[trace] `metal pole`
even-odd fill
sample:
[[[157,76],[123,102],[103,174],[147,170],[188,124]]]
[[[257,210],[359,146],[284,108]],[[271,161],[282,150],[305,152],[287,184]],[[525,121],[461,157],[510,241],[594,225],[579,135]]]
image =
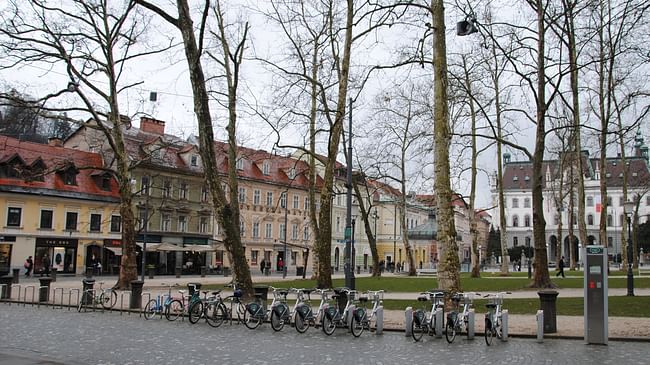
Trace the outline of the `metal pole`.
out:
[[[627,216],[628,230],[628,234],[627,257],[628,266],[627,275],[627,296],[634,296],[634,287],[632,267],[633,261],[633,252],[631,234],[631,214]]]
[[[146,257],[147,238],[148,222],[148,211],[149,195],[149,191],[146,192],[145,207],[144,229],[143,236],[143,246],[141,264],[141,280],[143,283],[145,279]]]
[[[344,266],[345,276],[345,286],[353,290],[355,289],[355,279],[353,270],[351,266],[352,246],[352,239],[351,235],[352,226],[351,221],[352,217],[352,104],[353,102],[351,97],[349,100],[349,117],[348,140],[347,167],[347,211],[346,218],[345,241],[345,262]]]
[[[284,195],[285,220],[284,225],[285,225],[284,230],[284,246],[283,273],[283,278],[286,278],[287,272],[287,265],[288,261],[287,254],[287,236],[288,214],[288,190],[285,190]]]
[[[393,241],[394,245],[393,256],[393,260],[396,260],[396,237],[397,229],[396,231],[397,223],[397,204],[398,203],[394,202],[394,230]]]
[[[356,220],[354,217],[351,221],[352,225],[351,246],[351,269],[353,273],[356,267],[355,258],[356,255],[354,246],[355,244],[355,224]]]

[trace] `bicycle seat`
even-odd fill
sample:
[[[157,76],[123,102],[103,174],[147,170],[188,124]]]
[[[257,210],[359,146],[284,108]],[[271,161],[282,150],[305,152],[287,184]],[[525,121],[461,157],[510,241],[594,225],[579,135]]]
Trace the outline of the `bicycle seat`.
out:
[[[366,296],[361,296],[363,297],[359,297],[358,300],[361,302],[366,302],[368,301],[368,297]]]
[[[283,296],[287,296],[289,292],[289,291],[284,289],[282,290],[278,290],[277,292],[278,294]]]
[[[209,291],[200,291],[205,295],[207,295],[207,293],[211,292]]]
[[[184,294],[188,291],[184,290],[179,290],[177,291],[181,294]]]
[[[428,297],[424,296],[420,296],[416,299],[419,301],[427,301],[429,300]]]
[[[485,308],[490,308],[490,309],[498,307],[497,306],[497,305],[493,303],[489,303],[485,305],[487,307]]]

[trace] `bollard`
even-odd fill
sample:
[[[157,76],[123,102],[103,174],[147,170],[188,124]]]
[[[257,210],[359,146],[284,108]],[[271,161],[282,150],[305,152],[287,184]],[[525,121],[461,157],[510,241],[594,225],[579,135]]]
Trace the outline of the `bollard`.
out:
[[[13,275],[13,282],[14,284],[18,284],[19,283],[20,269],[12,269]]]
[[[40,283],[39,292],[39,303],[46,302],[50,301],[49,300],[49,289],[52,281],[52,277],[42,277],[44,278],[39,278]]]
[[[87,279],[82,280],[83,286],[83,291],[81,299],[83,303],[83,305],[88,305],[93,302],[93,292],[95,280],[93,279],[85,278]]]
[[[537,291],[540,298],[540,309],[544,311],[544,333],[557,333],[556,314],[556,303],[557,297],[559,293],[553,290],[545,290],[541,291]]]
[[[413,308],[408,306],[405,310],[405,336],[409,338],[412,334],[412,330],[413,312]]]
[[[0,298],[3,299],[11,300],[12,295],[11,286],[13,282],[13,277],[11,276],[4,276],[0,277],[0,284],[4,290],[3,290],[1,295]]]
[[[129,309],[140,309],[142,306],[142,291],[144,283],[143,281],[135,280],[131,282],[131,293]]]
[[[384,313],[383,306],[379,306],[377,309],[375,314],[376,318],[376,335],[382,335],[383,333],[383,329]]]
[[[543,310],[538,310],[536,315],[537,327],[537,340],[538,344],[543,342],[544,332],[544,314]]]
[[[501,317],[502,329],[502,341],[508,341],[508,311],[507,309],[502,311]]]
[[[437,308],[435,312],[434,313],[434,322],[435,320],[434,329],[436,338],[442,338],[443,331],[444,325],[444,316],[443,311],[441,308]]]
[[[149,268],[148,269],[148,278],[150,279],[154,279],[155,272],[155,268],[151,267]]]
[[[53,268],[51,271],[50,275],[51,275],[50,277],[52,278],[52,282],[56,282],[57,274],[58,269],[57,268]]]
[[[468,313],[467,321],[468,319],[467,328],[467,336],[468,340],[473,340],[475,335],[475,311],[474,309],[470,309]]]

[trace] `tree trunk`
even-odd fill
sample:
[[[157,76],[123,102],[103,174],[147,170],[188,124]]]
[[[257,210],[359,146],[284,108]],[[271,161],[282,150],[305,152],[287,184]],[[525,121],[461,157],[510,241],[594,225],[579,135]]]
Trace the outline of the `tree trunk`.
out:
[[[438,243],[441,249],[441,258],[438,273],[438,281],[440,288],[450,292],[457,292],[461,290],[459,273],[460,267],[454,218],[450,180],[449,148],[451,137],[449,125],[448,98],[447,89],[448,85],[444,12],[444,0],[432,0],[431,4],[434,56],[433,68],[434,74],[434,167],[435,177],[434,186],[439,218],[438,231]]]
[[[359,211],[361,215],[362,220],[364,224],[364,228],[368,241],[371,252],[372,260],[372,276],[377,277],[381,275],[381,272],[379,268],[379,259],[376,242],[376,230],[373,234],[369,221],[369,211],[371,207],[366,208],[364,202],[360,189],[355,178],[353,181],[353,186],[357,199],[359,206]]]

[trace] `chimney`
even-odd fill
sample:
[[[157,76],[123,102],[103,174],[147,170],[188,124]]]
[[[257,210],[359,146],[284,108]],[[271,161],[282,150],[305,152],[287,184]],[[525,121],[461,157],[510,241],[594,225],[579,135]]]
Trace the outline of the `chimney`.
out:
[[[63,147],[63,142],[61,138],[57,137],[51,137],[49,138],[48,139],[48,144],[49,146],[58,147]]]
[[[145,117],[141,117],[140,124],[140,129],[145,132],[154,133],[154,134],[163,135],[164,133],[165,122],[151,118]]]

